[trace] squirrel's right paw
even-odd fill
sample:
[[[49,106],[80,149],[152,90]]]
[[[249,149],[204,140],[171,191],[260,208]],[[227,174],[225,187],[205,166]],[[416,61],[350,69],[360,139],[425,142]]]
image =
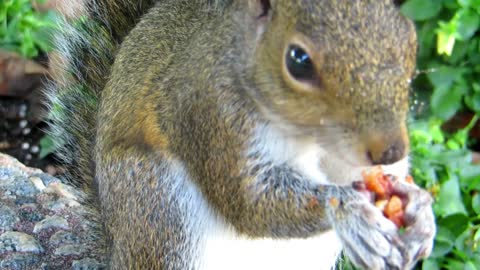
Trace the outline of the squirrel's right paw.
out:
[[[405,269],[404,262],[405,246],[398,233],[398,230],[392,222],[384,217],[380,210],[375,207],[366,197],[359,193],[348,188],[339,188],[339,192],[338,196],[333,196],[330,200],[331,207],[330,216],[333,226],[337,233],[344,247],[344,251],[348,258],[356,265],[364,269],[378,270],[383,269]]]

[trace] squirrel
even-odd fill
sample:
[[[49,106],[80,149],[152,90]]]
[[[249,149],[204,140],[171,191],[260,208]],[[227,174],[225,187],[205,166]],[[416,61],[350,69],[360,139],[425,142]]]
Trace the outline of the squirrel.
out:
[[[409,84],[415,70],[417,44],[414,24],[399,13],[399,1],[387,0],[162,0],[84,0],[79,23],[67,19],[57,40],[65,76],[52,83],[50,94],[52,125],[51,133],[57,140],[70,180],[88,191],[104,228],[99,234],[105,238],[108,269],[330,269],[335,266],[341,251],[358,267],[366,269],[409,269],[431,252],[435,230],[431,196],[420,188],[400,180],[394,182],[394,189],[407,195],[406,226],[402,233],[362,194],[352,187],[352,182],[359,180],[363,170],[380,165],[388,172],[404,178],[408,173],[408,141],[407,124]]]

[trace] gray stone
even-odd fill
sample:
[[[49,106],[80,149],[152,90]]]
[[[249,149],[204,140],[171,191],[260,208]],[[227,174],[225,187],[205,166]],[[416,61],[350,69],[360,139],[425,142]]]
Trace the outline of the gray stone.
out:
[[[11,178],[3,180],[4,179],[0,179],[0,188],[7,190],[10,194],[8,195],[12,195],[28,197],[38,195],[39,191],[35,186],[29,179],[24,176],[18,176]]]
[[[17,270],[43,270],[72,269],[85,270],[106,269],[106,255],[101,252],[105,245],[103,235],[99,235],[102,228],[95,208],[91,209],[84,201],[87,197],[81,189],[70,186],[38,170],[28,168],[8,156],[0,154],[0,270],[6,269]],[[36,233],[31,233],[34,228]]]
[[[68,198],[60,198],[55,201],[51,202],[50,202],[44,205],[44,207],[50,210],[57,212],[65,209],[69,207],[74,207],[79,205],[80,204],[76,201],[72,199]]]
[[[76,260],[72,262],[72,270],[97,270],[106,269],[106,265],[100,263],[96,260],[91,258],[87,258],[80,260]]]
[[[15,182],[15,185],[11,186],[10,190],[14,192],[17,196],[33,196],[38,195],[39,191],[35,186],[28,178],[22,177],[21,178],[17,178]]]
[[[20,221],[20,220],[15,211],[9,207],[5,205],[0,205],[0,230],[7,231],[7,230],[11,230],[14,224]]]
[[[22,270],[32,268],[36,265],[37,265],[40,260],[38,256],[39,255],[27,254],[13,254],[12,256],[8,256],[2,260],[0,260],[0,269],[18,270]]]
[[[35,204],[24,204],[19,210],[19,217],[23,220],[30,222],[38,222],[44,219],[44,215],[39,211],[37,205]]]
[[[13,251],[22,252],[39,253],[43,252],[43,248],[34,237],[24,233],[18,232],[14,232],[10,231],[0,235],[0,254]]]
[[[52,235],[49,240],[50,245],[57,246],[63,244],[77,244],[79,241],[79,237],[70,232],[65,231],[61,230],[63,231],[59,231]]]
[[[87,248],[85,246],[81,245],[77,245],[67,244],[68,245],[63,245],[58,247],[54,252],[54,255],[59,256],[66,256],[81,255],[86,252],[87,252]]]
[[[48,174],[44,173],[39,173],[41,174],[33,174],[32,177],[36,177],[40,178],[45,186],[47,186],[51,183],[60,183],[60,180]]]
[[[0,178],[1,182],[7,182],[4,180],[10,179],[14,177],[14,173],[12,169],[3,167],[1,167],[0,170]]]
[[[55,229],[65,229],[63,230],[69,229],[68,221],[64,218],[56,216],[51,216],[53,217],[48,217],[39,222],[35,224],[35,226],[33,230],[34,233],[37,233],[43,230],[54,228]]]
[[[32,196],[33,197],[17,196],[17,198],[15,200],[15,204],[20,206],[22,205],[36,203],[36,198]]]

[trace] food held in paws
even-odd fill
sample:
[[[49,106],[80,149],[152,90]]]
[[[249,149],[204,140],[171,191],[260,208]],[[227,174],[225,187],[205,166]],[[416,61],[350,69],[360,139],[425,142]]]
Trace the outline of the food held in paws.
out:
[[[404,206],[402,201],[398,196],[394,195],[388,200],[388,202],[383,210],[384,215],[390,220],[398,226],[399,228],[404,226]]]
[[[393,184],[394,176],[390,175],[385,175],[381,167],[376,167],[362,173],[364,189],[373,193],[372,198],[376,207],[382,210],[383,214],[399,228],[404,226],[404,211],[406,204],[405,202],[406,198],[399,194],[396,194],[393,188]],[[407,176],[405,180],[407,182],[413,184],[413,179],[411,176]],[[357,183],[356,185],[357,189],[361,189]]]
[[[388,199],[391,195],[393,189],[390,175],[384,175],[381,167],[375,167],[368,171],[362,172],[362,176],[367,190],[374,192],[375,196],[375,201],[380,200]]]

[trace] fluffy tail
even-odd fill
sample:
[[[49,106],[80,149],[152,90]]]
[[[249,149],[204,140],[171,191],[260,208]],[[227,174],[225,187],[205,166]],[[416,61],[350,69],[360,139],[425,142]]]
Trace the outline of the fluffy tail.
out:
[[[56,51],[52,56],[54,70],[58,70],[57,75],[48,92],[50,99],[50,111],[51,127],[50,134],[54,140],[59,157],[66,163],[67,177],[72,183],[87,189],[91,188],[95,167],[93,163],[93,148],[95,141],[96,112],[98,107],[99,95],[107,82],[117,49],[123,39],[135,25],[139,19],[157,0],[77,0],[73,2],[64,0],[63,6],[78,6],[75,11],[70,14],[74,18],[66,18],[60,27],[61,31],[56,39],[57,46]]]

